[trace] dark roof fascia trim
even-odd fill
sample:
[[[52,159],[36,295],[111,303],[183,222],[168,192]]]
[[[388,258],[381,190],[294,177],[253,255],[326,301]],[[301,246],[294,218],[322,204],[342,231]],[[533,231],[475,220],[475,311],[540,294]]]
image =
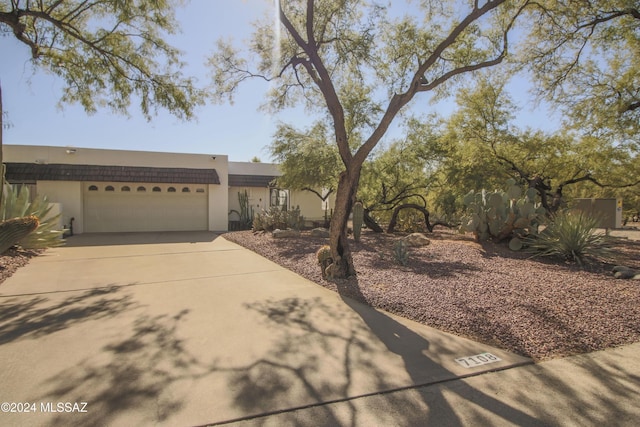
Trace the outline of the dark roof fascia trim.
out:
[[[242,187],[261,187],[265,188],[274,186],[271,183],[279,176],[267,175],[249,175],[233,174],[229,174],[229,186]]]
[[[12,182],[31,182],[39,180],[60,181],[131,182],[168,183],[193,184],[220,184],[220,180],[216,170],[212,168],[208,169],[177,168],[126,166],[94,165],[60,164],[9,163],[6,164],[6,178]]]

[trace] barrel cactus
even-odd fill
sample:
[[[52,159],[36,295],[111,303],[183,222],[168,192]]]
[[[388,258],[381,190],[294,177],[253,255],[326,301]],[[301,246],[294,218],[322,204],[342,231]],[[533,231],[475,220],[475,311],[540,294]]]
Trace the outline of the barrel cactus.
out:
[[[37,229],[40,223],[38,218],[32,214],[31,216],[8,219],[0,223],[0,255],[6,251],[28,235]]]
[[[356,202],[353,206],[353,217],[352,224],[353,222],[353,227],[354,241],[359,242],[361,234],[361,231],[364,219],[364,211],[363,206],[361,202]]]
[[[333,260],[331,254],[331,250],[329,245],[322,245],[316,253],[317,260],[319,265],[321,269],[322,278],[326,278],[326,271],[327,267],[333,263]]]

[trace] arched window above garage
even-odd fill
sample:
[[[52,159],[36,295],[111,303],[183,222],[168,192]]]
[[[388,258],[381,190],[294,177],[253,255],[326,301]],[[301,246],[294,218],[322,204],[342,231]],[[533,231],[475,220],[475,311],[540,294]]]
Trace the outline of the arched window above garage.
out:
[[[167,190],[167,192],[176,192],[176,188],[172,187],[169,187]]]
[[[140,192],[146,192],[146,188],[143,186],[139,186],[138,188],[137,186],[137,191]]]
[[[89,186],[88,190],[91,191],[98,191],[98,187],[94,185],[90,185],[92,186]]]
[[[155,187],[153,187],[152,191],[155,192],[161,192],[161,188],[157,186]]]
[[[121,186],[121,191],[124,192],[130,192],[130,187],[128,186],[123,186],[122,188]]]
[[[111,191],[111,192],[115,191],[115,188],[113,186],[109,185],[110,186],[106,186],[105,191]]]
[[[182,190],[183,193],[187,193],[191,191],[190,190],[189,187],[183,187]]]
[[[197,191],[195,192],[199,193],[203,193],[205,192],[204,188],[199,188],[195,190]]]

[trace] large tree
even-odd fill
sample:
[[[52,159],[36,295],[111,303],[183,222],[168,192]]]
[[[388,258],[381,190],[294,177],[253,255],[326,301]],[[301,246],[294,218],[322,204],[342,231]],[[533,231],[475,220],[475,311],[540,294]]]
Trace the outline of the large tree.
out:
[[[181,118],[192,118],[194,107],[202,101],[201,92],[196,89],[192,80],[182,75],[178,51],[165,42],[164,37],[177,31],[178,25],[174,18],[174,10],[177,0],[132,0],[128,1],[114,0],[0,0],[0,32],[7,36],[12,36],[29,48],[33,65],[60,77],[65,83],[61,101],[65,103],[80,103],[87,112],[94,112],[100,107],[108,107],[120,113],[126,112],[132,101],[136,100],[147,119],[159,107],[164,108]]]
[[[556,106],[569,118],[567,124],[588,134],[609,139],[615,138],[619,143],[632,144],[636,151],[640,145],[640,6],[637,0],[609,0],[587,1],[563,0],[545,0],[535,3],[530,9],[532,19],[536,24],[524,47],[523,63],[533,71],[538,83],[536,87],[539,95]]]
[[[507,53],[509,32],[528,1],[491,0],[487,1],[419,2],[413,15],[390,18],[385,9],[379,5],[360,0],[292,0],[277,2],[277,24],[267,21],[257,24],[248,52],[238,53],[230,43],[220,41],[216,52],[211,60],[218,100],[231,95],[244,79],[258,76],[273,81],[269,104],[277,111],[302,102],[312,111],[325,113],[331,124],[333,135],[344,169],[339,178],[335,207],[330,229],[330,243],[333,261],[331,272],[335,278],[356,275],[347,238],[347,223],[358,187],[363,163],[384,136],[400,112],[420,93],[443,94],[446,85],[471,72],[500,64]]]
[[[576,134],[565,130],[550,134],[539,131],[519,129],[512,123],[518,109],[504,90],[505,79],[480,78],[469,87],[461,89],[457,96],[458,110],[448,118],[442,137],[444,145],[450,147],[446,157],[440,166],[440,176],[445,177],[450,187],[459,195],[483,188],[502,188],[507,177],[511,177],[537,190],[543,205],[548,211],[554,211],[562,205],[568,195],[587,197],[605,196],[609,197],[621,195],[625,189],[638,188],[638,160],[633,151],[624,145],[616,144],[615,140]]]

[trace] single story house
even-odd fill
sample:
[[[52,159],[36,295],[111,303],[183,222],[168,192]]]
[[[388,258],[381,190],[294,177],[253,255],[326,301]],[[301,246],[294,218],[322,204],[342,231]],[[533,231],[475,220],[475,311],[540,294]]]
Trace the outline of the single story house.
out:
[[[226,155],[170,153],[46,146],[4,145],[3,154],[7,182],[14,184],[29,185],[33,193],[45,195],[50,202],[59,204],[64,226],[69,227],[73,218],[73,234],[89,232],[192,231],[228,231],[230,221],[236,220],[240,207],[238,194],[246,192],[250,206],[255,213],[275,205],[291,208],[298,206],[307,220],[321,220],[330,207],[329,203],[323,203],[314,193],[276,188],[273,183],[279,173],[277,165],[265,163],[229,162]]]

